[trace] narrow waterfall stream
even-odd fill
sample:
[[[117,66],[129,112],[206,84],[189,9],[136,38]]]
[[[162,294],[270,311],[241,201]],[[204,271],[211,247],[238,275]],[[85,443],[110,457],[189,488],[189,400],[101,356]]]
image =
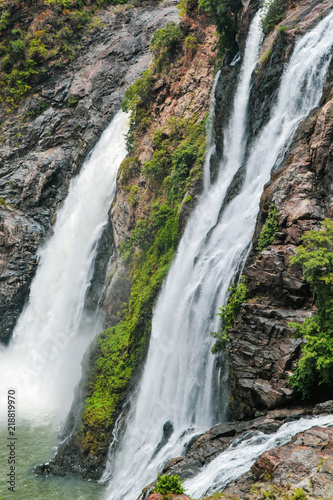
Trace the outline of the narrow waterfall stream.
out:
[[[314,426],[328,427],[333,425],[333,415],[325,415],[315,417],[302,419],[298,421],[290,422],[285,424],[274,434],[265,434],[259,431],[253,431],[248,433],[242,438],[236,439],[233,443],[226,451],[222,453],[206,467],[197,476],[192,479],[185,481],[184,485],[188,494],[196,498],[200,497],[221,489],[229,483],[235,480],[243,474],[248,471],[257,458],[264,452],[277,446],[282,446],[290,441],[293,436]]]
[[[96,498],[91,496],[93,489],[91,484],[81,482],[80,487],[74,479],[69,483],[56,481],[36,483],[31,473],[33,466],[43,460],[50,458],[51,450],[56,444],[56,433],[61,420],[68,412],[73,396],[73,390],[80,377],[82,356],[93,337],[102,328],[98,318],[87,318],[84,312],[84,302],[86,291],[90,283],[97,242],[107,221],[107,213],[114,195],[118,168],[126,153],[124,134],[128,131],[128,116],[120,111],[106,130],[83,166],[78,177],[72,181],[67,198],[59,211],[52,236],[40,251],[40,261],[37,272],[32,284],[29,301],[18,322],[10,345],[0,351],[1,371],[0,375],[1,401],[7,401],[7,389],[15,388],[17,405],[17,431],[19,447],[17,453],[18,471],[16,499],[35,500],[50,498]],[[1,436],[5,442],[8,435],[4,426],[7,419],[6,405],[1,404]],[[1,466],[1,490],[6,491],[6,470]],[[4,456],[1,464],[8,463]]]
[[[136,401],[132,402],[133,409],[127,420],[127,427],[115,453],[112,448],[104,479],[110,479],[107,500],[130,500],[136,498],[141,488],[152,481],[168,459],[181,454],[192,436],[210,427],[218,418],[212,397],[214,384],[219,374],[210,351],[211,343],[209,332],[218,326],[212,318],[218,307],[226,301],[228,286],[247,255],[253,232],[263,186],[269,180],[271,171],[282,158],[298,125],[320,101],[332,55],[333,37],[333,12],[314,29],[299,40],[281,82],[278,99],[269,121],[254,142],[245,165],[245,177],[240,191],[220,213],[227,190],[245,155],[246,132],[246,118],[251,76],[257,60],[261,38],[258,13],[251,24],[231,120],[225,135],[225,152],[216,184],[207,187],[188,223],[177,254],[159,297],[153,316],[151,341],[148,356]]]

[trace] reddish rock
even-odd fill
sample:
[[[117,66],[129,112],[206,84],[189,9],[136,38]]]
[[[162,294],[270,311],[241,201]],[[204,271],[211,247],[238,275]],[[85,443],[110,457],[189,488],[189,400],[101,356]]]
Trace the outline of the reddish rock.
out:
[[[273,486],[282,487],[302,488],[312,498],[333,498],[333,428],[312,427],[306,431],[298,434],[287,444],[279,448],[275,448],[264,453],[253,465],[250,473],[245,474],[224,490],[224,494],[233,494],[242,499],[254,498],[250,493],[254,485],[265,490]]]
[[[256,461],[251,470],[257,480],[262,480],[265,476],[265,474],[269,474],[271,482],[279,486],[283,486],[287,484],[307,490],[311,489],[314,496],[333,496],[333,458],[332,454],[333,438],[333,428],[327,428],[314,427],[302,433],[297,434],[289,444],[266,452]]]

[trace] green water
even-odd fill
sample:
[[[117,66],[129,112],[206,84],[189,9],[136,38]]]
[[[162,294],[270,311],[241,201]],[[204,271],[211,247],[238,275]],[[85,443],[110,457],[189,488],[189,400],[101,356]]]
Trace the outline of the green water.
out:
[[[0,499],[5,500],[66,500],[99,500],[103,498],[104,487],[96,482],[80,480],[76,478],[42,477],[35,476],[33,472],[34,466],[48,461],[54,454],[55,448],[58,444],[57,437],[57,425],[50,419],[41,423],[19,423],[15,433],[15,466],[15,492],[8,490],[7,475],[10,471],[10,465],[8,461],[10,449],[7,445],[11,443],[7,428],[1,423],[0,428]]]

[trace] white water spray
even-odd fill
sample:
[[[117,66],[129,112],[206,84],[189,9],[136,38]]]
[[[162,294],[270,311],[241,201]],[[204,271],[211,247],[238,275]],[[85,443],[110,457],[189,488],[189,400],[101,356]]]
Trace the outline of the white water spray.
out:
[[[228,129],[225,134],[225,157],[218,180],[211,188],[206,171],[205,189],[198,206],[187,225],[174,261],[157,303],[153,318],[151,342],[143,376],[138,392],[137,403],[133,402],[133,412],[127,420],[127,427],[120,450],[115,455],[111,454],[104,479],[111,477],[108,493],[108,499],[122,500],[134,498],[140,489],[156,477],[157,472],[167,459],[182,453],[186,444],[194,434],[205,430],[216,422],[217,414],[212,395],[214,386],[217,382],[217,371],[214,367],[214,358],[210,354],[211,342],[209,331],[217,326],[216,321],[210,321],[225,295],[232,275],[223,276],[224,264],[219,262],[221,252],[211,255],[208,234],[218,221],[219,211],[229,184],[242,162],[245,152],[246,119],[251,75],[257,62],[262,35],[259,26],[259,14],[257,14],[251,26],[232,115]],[[208,161],[205,169],[209,169]]]
[[[228,484],[235,480],[250,469],[256,459],[266,451],[276,447],[280,447],[288,443],[297,433],[302,432],[314,426],[328,427],[333,425],[333,415],[325,415],[315,417],[302,419],[297,421],[286,423],[274,434],[265,434],[259,431],[251,431],[241,438],[236,439],[228,449],[222,453],[206,467],[195,477],[184,482],[184,484],[187,494],[194,498],[198,498],[209,494],[215,491],[219,491]]]
[[[123,112],[119,112],[101,137],[90,156],[83,166],[78,177],[71,182],[68,195],[58,214],[52,236],[39,252],[40,260],[37,272],[31,287],[29,302],[20,317],[14,332],[11,344],[0,351],[0,388],[5,392],[11,387],[17,391],[18,410],[20,418],[27,418],[31,420],[44,419],[46,414],[56,412],[59,417],[65,416],[73,397],[73,390],[80,377],[81,371],[80,363],[85,349],[100,325],[95,321],[95,332],[90,323],[85,332],[84,303],[85,295],[90,282],[91,274],[97,243],[107,220],[107,212],[114,197],[118,167],[126,154],[124,134],[128,129],[128,117]],[[5,401],[6,395],[1,393],[1,400]]]
[[[331,57],[333,42],[333,12],[298,42],[281,82],[278,101],[273,110],[271,119],[254,142],[245,166],[246,174],[240,191],[220,213],[225,196],[234,174],[239,168],[244,158],[246,145],[246,119],[251,75],[257,59],[261,36],[258,28],[259,14],[254,20],[251,26],[238,88],[236,93],[232,118],[225,134],[224,157],[217,182],[212,186],[207,186],[187,226],[176,257],[165,282],[154,312],[151,343],[135,406],[127,422],[127,428],[118,452],[111,453],[104,479],[111,478],[107,496],[108,500],[131,500],[152,480],[170,456],[179,456],[192,435],[211,426],[215,418],[213,397],[214,361],[210,354],[211,340],[208,332],[218,326],[212,317],[217,307],[226,302],[228,286],[247,254],[253,232],[263,186],[269,180],[272,169],[282,158],[298,125],[320,101]]]

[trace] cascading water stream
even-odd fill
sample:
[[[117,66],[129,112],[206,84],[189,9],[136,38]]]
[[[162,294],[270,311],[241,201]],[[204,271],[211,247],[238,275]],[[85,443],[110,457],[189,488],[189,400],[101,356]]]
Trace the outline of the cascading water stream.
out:
[[[235,440],[229,448],[215,459],[196,476],[192,479],[185,481],[184,486],[188,494],[194,498],[198,498],[218,490],[219,491],[228,484],[236,479],[249,470],[257,458],[266,451],[273,448],[282,446],[289,442],[293,436],[314,426],[328,427],[333,425],[333,415],[325,415],[303,419],[285,424],[274,434],[265,434],[259,431],[253,431],[248,433],[244,436]]]
[[[261,36],[258,28],[259,13],[255,18],[251,26],[239,83],[234,102],[234,109],[229,127],[225,133],[224,156],[216,183],[211,187],[208,183],[188,223],[177,254],[160,294],[153,317],[151,343],[136,402],[127,421],[127,427],[116,452],[111,453],[104,479],[110,479],[107,496],[108,500],[131,500],[154,478],[168,458],[180,455],[192,435],[210,427],[216,420],[212,398],[215,377],[214,360],[210,354],[211,340],[208,332],[218,326],[212,317],[217,308],[226,301],[228,287],[248,252],[253,232],[263,186],[269,180],[271,171],[283,157],[298,125],[320,101],[331,57],[333,42],[333,12],[297,43],[290,61],[281,81],[278,99],[268,123],[254,141],[245,166],[245,176],[240,191],[220,213],[227,190],[245,155],[246,141],[245,127],[251,75],[257,60]]]
[[[251,75],[257,63],[262,36],[259,26],[259,12],[252,23],[250,30],[230,124],[225,134],[225,156],[218,180],[212,187],[205,172],[205,188],[200,201],[187,226],[174,261],[157,303],[153,318],[151,342],[143,376],[138,392],[137,403],[133,402],[132,414],[127,418],[127,429],[116,454],[111,456],[103,479],[111,476],[108,498],[119,500],[131,499],[156,476],[157,471],[168,458],[182,453],[192,435],[207,429],[217,421],[217,413],[212,400],[213,388],[217,381],[218,375],[213,358],[210,354],[211,342],[208,331],[217,325],[212,317],[225,296],[232,274],[224,278],[223,265],[219,261],[220,251],[211,256],[208,234],[217,224],[220,208],[229,185],[243,160],[246,143],[246,121]]]
[[[29,418],[39,416],[43,418],[45,412],[60,410],[62,416],[66,415],[73,397],[73,390],[80,376],[80,364],[83,354],[95,331],[91,332],[91,324],[89,324],[89,334],[85,332],[84,301],[86,291],[90,283],[91,272],[96,250],[96,245],[107,219],[107,212],[114,195],[118,168],[126,153],[124,134],[128,127],[128,117],[123,112],[119,112],[96,145],[91,155],[82,168],[79,176],[72,181],[68,195],[57,217],[52,236],[39,252],[40,261],[37,272],[31,287],[29,302],[20,317],[16,326],[11,344],[0,352],[1,371],[0,376],[0,386],[2,391],[7,391],[8,381],[19,393],[20,416]],[[95,320],[96,328],[100,325]]]
[[[71,182],[68,195],[58,214],[53,234],[39,252],[40,262],[31,287],[29,302],[20,317],[9,346],[0,350],[0,400],[4,403],[7,399],[7,389],[15,389],[17,417],[16,424],[17,448],[16,466],[17,470],[15,497],[19,500],[44,500],[48,498],[60,498],[93,500],[100,489],[73,479],[69,481],[37,482],[31,473],[32,467],[40,461],[49,458],[56,443],[56,434],[61,420],[67,413],[73,398],[73,390],[81,375],[81,359],[89,343],[101,327],[97,312],[94,318],[88,318],[84,311],[85,295],[90,283],[97,244],[107,220],[107,213],[114,195],[118,168],[126,153],[124,134],[128,131],[128,116],[120,111],[105,131],[83,166],[78,177]],[[5,467],[8,457],[7,447],[3,446],[0,451],[1,466],[0,483],[0,493],[7,494],[9,465]],[[7,405],[0,404],[0,436],[3,443],[7,443],[8,433],[5,424],[7,420]]]

